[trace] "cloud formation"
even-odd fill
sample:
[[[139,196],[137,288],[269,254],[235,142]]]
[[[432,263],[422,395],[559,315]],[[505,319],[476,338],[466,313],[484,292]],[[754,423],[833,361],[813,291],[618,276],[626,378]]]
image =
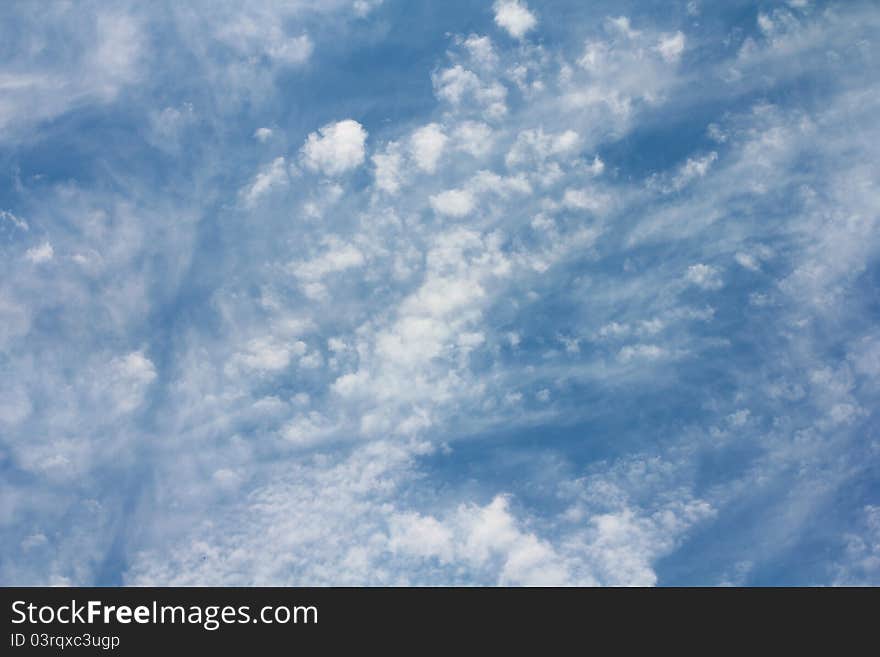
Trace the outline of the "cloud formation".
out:
[[[367,134],[363,127],[356,121],[348,119],[322,126],[317,132],[310,133],[301,149],[302,162],[307,168],[332,176],[341,174],[361,165],[365,157],[365,145]]]
[[[521,39],[530,31],[534,29],[537,24],[537,20],[534,14],[530,11],[525,3],[520,0],[496,0],[493,6],[495,17],[494,19],[497,25],[505,30],[512,36],[517,39]]]
[[[787,3],[732,13],[704,2],[627,12],[612,2],[434,6],[432,22],[402,17],[394,2],[297,1],[154,7],[122,3],[112,9],[4,5],[0,74],[0,148],[8,164],[0,190],[0,581],[7,584],[432,585],[877,584],[879,340],[875,306],[878,256],[880,80],[875,69],[878,14],[870,2]]]

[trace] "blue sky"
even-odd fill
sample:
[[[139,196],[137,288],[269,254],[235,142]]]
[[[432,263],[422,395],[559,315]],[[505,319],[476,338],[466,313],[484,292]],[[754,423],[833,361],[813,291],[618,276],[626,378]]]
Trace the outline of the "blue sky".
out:
[[[292,0],[242,3],[4,2],[0,12],[0,578],[2,584],[147,585],[773,585],[880,584],[880,158],[879,8],[875,2],[707,2]]]

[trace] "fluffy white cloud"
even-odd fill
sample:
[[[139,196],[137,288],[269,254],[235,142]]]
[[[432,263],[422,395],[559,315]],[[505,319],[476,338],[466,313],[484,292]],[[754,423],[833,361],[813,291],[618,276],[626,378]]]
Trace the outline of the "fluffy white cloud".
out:
[[[416,130],[410,138],[410,150],[417,166],[422,170],[428,173],[435,173],[438,162],[445,148],[448,138],[444,133],[439,125],[435,123],[431,123]]]
[[[494,137],[491,127],[484,123],[472,121],[464,121],[455,127],[453,134],[454,145],[457,150],[463,151],[468,153],[475,157],[482,157],[488,154],[492,150]]]
[[[699,263],[688,267],[685,277],[689,283],[706,290],[718,290],[724,285],[718,268],[705,264]]]
[[[472,212],[475,206],[475,200],[472,194],[468,190],[458,189],[451,189],[431,196],[430,199],[431,206],[437,213],[455,218],[463,218]]]
[[[519,133],[514,144],[510,149],[505,160],[508,167],[514,167],[524,164],[539,164],[552,157],[566,158],[576,154],[581,144],[581,140],[577,132],[569,130],[554,134],[546,134],[542,128],[525,130]]]
[[[373,163],[375,183],[378,189],[391,194],[397,193],[403,183],[403,167],[404,159],[400,147],[395,141],[386,146],[384,152],[376,152],[371,159]]]
[[[526,176],[522,174],[511,176],[501,176],[487,170],[482,170],[477,172],[467,185],[472,192],[481,194],[492,193],[500,197],[505,198],[512,194],[519,195],[532,195],[533,189]]]
[[[455,539],[453,531],[435,518],[422,516],[417,513],[404,513],[392,518],[390,522],[390,537],[389,546],[392,551],[422,558],[428,558],[435,557],[443,563],[449,563],[454,559]]]
[[[521,586],[555,586],[576,584],[575,575],[569,570],[567,561],[548,543],[521,529],[509,509],[509,502],[506,497],[498,496],[485,506],[462,506],[445,522],[415,514],[403,514],[392,519],[390,547],[396,552],[424,559],[434,557],[442,563],[463,562],[476,569],[491,569],[490,561],[496,557],[500,562],[494,575],[494,584]],[[592,579],[582,583],[595,583]]]
[[[475,73],[458,63],[433,75],[433,81],[435,92],[438,98],[452,105],[454,109],[463,110],[472,104],[488,117],[496,120],[504,116],[507,112],[506,100],[507,90],[505,86],[496,80],[483,80]]]
[[[364,162],[367,133],[357,121],[348,119],[326,125],[309,135],[301,150],[302,161],[307,168],[332,176],[339,175],[358,167]]]
[[[272,137],[273,133],[272,129],[265,127],[261,127],[254,131],[254,138],[258,141],[262,143],[266,142]]]
[[[472,62],[474,62],[478,67],[491,70],[498,64],[499,60],[492,42],[490,38],[486,36],[470,35],[463,43],[470,56]]]
[[[298,447],[309,447],[317,445],[327,439],[332,438],[337,428],[319,413],[314,411],[309,413],[297,415],[283,426],[280,430],[281,437],[289,443]]]
[[[535,16],[528,8],[525,2],[518,0],[496,0],[493,6],[494,12],[494,19],[497,25],[506,30],[513,38],[521,39],[538,24]]]

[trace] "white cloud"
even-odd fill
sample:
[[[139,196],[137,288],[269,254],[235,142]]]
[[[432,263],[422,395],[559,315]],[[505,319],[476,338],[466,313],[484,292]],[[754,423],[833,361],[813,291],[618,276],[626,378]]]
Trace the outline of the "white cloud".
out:
[[[667,350],[660,346],[649,344],[625,345],[618,353],[619,360],[625,363],[635,360],[655,360],[666,357],[668,354]]]
[[[472,212],[475,206],[475,201],[473,196],[469,191],[460,189],[451,189],[431,196],[430,201],[431,207],[439,214],[457,218],[461,218],[466,216]]]
[[[142,531],[123,537],[124,582],[148,584],[653,584],[681,568],[683,553],[673,554],[692,527],[735,509],[752,509],[729,535],[724,521],[699,536],[710,550],[723,543],[724,570],[741,578],[798,551],[816,516],[872,455],[863,438],[877,400],[878,340],[859,303],[877,246],[877,178],[872,156],[877,94],[867,72],[872,16],[847,9],[788,18],[773,12],[773,34],[757,40],[741,81],[723,76],[737,41],[686,71],[702,79],[697,91],[677,71],[678,48],[644,16],[570,27],[589,40],[575,62],[557,43],[492,45],[485,36],[453,37],[449,62],[433,76],[439,107],[383,129],[383,143],[370,153],[374,182],[296,175],[288,156],[245,172],[236,157],[255,157],[238,131],[214,130],[231,115],[253,131],[290,100],[277,84],[310,77],[276,70],[287,65],[272,43],[185,43],[199,64],[196,76],[178,70],[145,80],[142,92],[162,91],[167,78],[199,107],[198,121],[187,125],[185,105],[150,104],[155,135],[188,138],[190,128],[200,130],[198,149],[161,153],[162,194],[133,168],[113,179],[122,191],[84,190],[89,176],[62,183],[24,169],[10,175],[34,239],[15,220],[0,219],[10,258],[0,259],[1,455],[29,476],[2,484],[2,543],[19,547],[0,566],[6,582],[92,583],[119,535],[117,519],[127,512]],[[474,445],[488,434],[608,418],[629,450],[592,463],[563,448],[487,456],[492,476],[463,485],[443,478],[464,437]],[[722,158],[700,151],[646,185],[624,148],[634,127],[647,138],[695,108],[719,107],[715,93],[745,108],[759,96],[781,103],[709,116]],[[869,515],[836,517],[821,532],[841,538],[838,582],[877,579]],[[773,86],[796,66],[832,80],[826,108],[808,107]],[[100,115],[130,110],[120,90],[143,75],[137,59],[106,75],[108,94],[70,83],[75,104],[119,99]],[[287,40],[303,34],[302,12],[318,10],[298,1],[247,5]],[[615,421],[635,409],[658,419],[655,441],[632,441],[633,425]],[[430,143],[417,154],[408,130],[434,121],[446,137],[440,156]],[[723,458],[734,440],[745,467],[718,478],[697,466]],[[58,265],[36,269],[20,253],[50,236]],[[337,161],[319,130],[320,153],[308,168],[328,176]],[[140,501],[129,513],[106,487],[124,479]],[[761,276],[732,271],[737,285],[725,289],[718,266],[732,266],[761,267]],[[687,424],[651,410],[693,404]],[[700,366],[722,373],[719,380],[684,386]],[[350,18],[361,5],[347,0],[326,0]],[[731,324],[728,304],[756,300]],[[4,91],[22,82],[20,71],[0,75]],[[95,346],[142,344],[149,346],[105,354]],[[282,190],[284,203],[238,203],[267,196]],[[252,175],[240,192],[216,184]],[[656,240],[650,248],[631,248],[630,235]],[[756,367],[733,343],[765,356]],[[55,74],[29,70],[50,90]],[[143,131],[124,150],[137,158]],[[283,148],[287,136],[278,131],[270,144]],[[687,287],[719,290],[708,299]],[[504,85],[517,85],[509,109]],[[583,388],[596,403],[578,404]],[[187,9],[167,20],[192,20]]]
[[[309,59],[313,51],[314,47],[311,38],[306,34],[286,39],[277,43],[272,44],[267,50],[269,56],[278,61],[290,65],[298,65],[303,63]]]
[[[689,283],[706,290],[718,290],[723,286],[723,282],[721,278],[720,271],[714,266],[699,263],[688,267],[685,278]]]
[[[107,379],[101,382],[107,393],[113,401],[117,412],[126,413],[133,411],[143,403],[148,388],[158,376],[153,364],[142,352],[138,351],[113,359],[110,363],[106,373]]]
[[[717,153],[713,151],[702,157],[690,158],[683,164],[678,173],[673,180],[673,189],[681,189],[693,180],[704,177],[718,157]]]
[[[236,14],[226,17],[217,33],[220,40],[244,57],[253,59],[261,55],[280,65],[298,66],[308,61],[314,51],[314,45],[309,35],[304,33],[295,35],[286,34],[282,18],[277,13],[264,11],[258,6],[251,6]]]
[[[717,123],[711,123],[707,128],[707,136],[714,141],[720,144],[727,141],[728,137],[720,127]]]
[[[385,0],[354,0],[353,5],[356,15],[362,18],[367,16],[372,11],[381,5]]]
[[[584,189],[567,189],[564,194],[563,201],[563,205],[568,208],[578,210],[585,210],[596,213],[600,213],[607,208],[608,201],[603,196]]]
[[[448,138],[444,133],[439,125],[435,123],[431,123],[416,130],[410,138],[410,148],[413,158],[420,169],[428,173],[435,173],[438,162],[445,148]]]
[[[102,13],[95,18],[98,35],[98,46],[91,56],[93,65],[99,72],[96,82],[100,83],[100,89],[106,98],[111,99],[115,96],[121,86],[135,77],[136,69],[143,54],[144,40],[141,27],[133,17],[122,13]]]
[[[485,156],[491,152],[494,144],[494,136],[491,127],[484,123],[471,121],[464,121],[456,126],[453,131],[453,135],[454,147],[458,150],[466,152],[477,158]]]
[[[29,248],[25,253],[25,257],[31,262],[35,264],[40,264],[45,263],[53,259],[54,255],[54,250],[52,245],[47,241],[39,245]]]
[[[519,133],[514,144],[508,152],[505,161],[508,167],[514,167],[526,164],[541,164],[549,158],[568,158],[578,153],[581,143],[581,139],[577,132],[569,129],[559,133],[545,133],[542,128],[525,130]]]
[[[283,426],[280,431],[281,437],[286,441],[298,447],[311,447],[331,438],[337,428],[318,412],[311,412],[306,414],[297,415]]]
[[[741,266],[749,270],[754,271],[760,270],[760,264],[757,258],[751,254],[743,252],[737,252],[735,255],[736,262]]]
[[[470,70],[466,69],[460,64],[456,64],[451,67],[442,70],[432,76],[435,92],[438,98],[450,104],[456,109],[461,110],[475,108],[489,118],[497,120],[504,116],[507,112],[506,100],[507,90],[505,86],[496,80],[483,81],[477,74]]]
[[[318,257],[308,261],[293,263],[289,266],[290,271],[299,279],[310,282],[319,281],[329,274],[360,266],[366,261],[363,254],[355,245],[330,241],[328,249]]]
[[[376,152],[371,159],[373,163],[375,183],[378,189],[393,195],[399,191],[403,183],[403,157],[400,147],[395,141],[386,146],[384,152]]]
[[[469,53],[472,61],[480,67],[487,69],[492,69],[498,64],[499,59],[496,53],[492,42],[490,38],[486,36],[471,35],[462,43]]]
[[[287,186],[288,182],[288,174],[286,161],[284,157],[280,156],[262,168],[251,183],[242,192],[245,202],[249,204],[254,204],[262,197],[276,189]]]
[[[616,31],[628,39],[636,39],[641,35],[640,31],[636,30],[632,28],[630,19],[625,16],[620,16],[615,18],[608,18],[607,23],[613,31]]]
[[[487,170],[479,170],[468,183],[468,187],[475,193],[491,193],[506,199],[511,194],[528,196],[533,193],[532,187],[525,175],[521,174],[513,176],[501,176]]]
[[[486,570],[494,575],[493,584],[521,586],[557,586],[577,583],[574,573],[569,570],[567,561],[550,544],[519,528],[517,520],[510,512],[508,498],[498,495],[487,506],[463,505],[444,521],[411,513],[398,515],[391,520],[391,537],[389,545],[395,552],[423,559],[437,559],[443,564],[461,562],[480,570]],[[498,566],[491,565],[494,558],[499,561]]]
[[[685,48],[685,38],[683,33],[679,31],[672,35],[662,37],[657,46],[658,51],[665,61],[672,63],[679,60]]]
[[[292,341],[269,336],[265,337],[255,338],[249,341],[246,346],[231,359],[230,364],[233,368],[241,368],[263,372],[276,372],[287,368],[294,356],[299,356],[305,353],[306,345],[301,341]],[[235,372],[231,368],[230,373]]]
[[[357,121],[349,119],[327,124],[309,135],[301,150],[303,164],[308,168],[331,176],[340,175],[361,165],[364,161],[367,133]]]
[[[761,12],[757,17],[757,21],[759,29],[766,35],[770,35],[774,32],[776,27],[774,22],[770,16]]]
[[[467,92],[480,89],[481,83],[477,75],[458,64],[450,68],[443,70],[434,80],[434,84],[438,97],[451,103],[456,106],[461,102]]]
[[[842,586],[875,586],[880,579],[880,506],[872,505],[866,505],[862,510],[857,529],[853,531],[848,531],[844,537],[844,552],[843,557],[835,566],[835,584]]]
[[[505,30],[512,36],[517,39],[522,39],[527,33],[535,28],[537,24],[537,20],[533,13],[529,10],[526,4],[520,0],[496,0],[493,6],[495,14],[494,19],[497,25]]]
[[[682,191],[697,180],[705,178],[718,158],[717,152],[713,151],[703,155],[690,157],[673,172],[655,173],[648,179],[646,184],[649,188],[665,194]]]
[[[19,230],[28,231],[29,227],[25,220],[8,211],[0,210],[0,220],[6,221]]]
[[[254,131],[253,137],[261,143],[265,143],[272,137],[273,133],[272,129],[265,127],[261,127]]]
[[[577,61],[577,67],[564,65],[559,76],[561,99],[565,107],[572,111],[590,111],[595,118],[602,117],[603,123],[610,123],[613,130],[626,130],[638,112],[662,105],[667,99],[677,80],[677,50],[684,47],[683,37],[663,35],[648,28],[634,30],[626,17],[606,21],[603,27],[606,34],[603,39],[592,36],[585,42],[581,57]]]
[[[389,548],[394,552],[398,552],[423,558],[435,557],[444,563],[450,563],[454,558],[454,534],[452,529],[430,516],[424,517],[416,513],[404,513],[393,517],[390,521],[390,535]]]
[[[148,51],[141,21],[122,11],[102,9],[85,13],[77,20],[69,20],[69,13],[62,8],[42,13],[29,6],[8,7],[3,19],[11,31],[8,38],[17,32],[24,41],[7,56],[0,68],[0,139],[15,139],[36,122],[53,119],[76,107],[114,102],[121,91],[141,79],[143,62]],[[64,44],[63,54],[58,50],[59,44]]]

